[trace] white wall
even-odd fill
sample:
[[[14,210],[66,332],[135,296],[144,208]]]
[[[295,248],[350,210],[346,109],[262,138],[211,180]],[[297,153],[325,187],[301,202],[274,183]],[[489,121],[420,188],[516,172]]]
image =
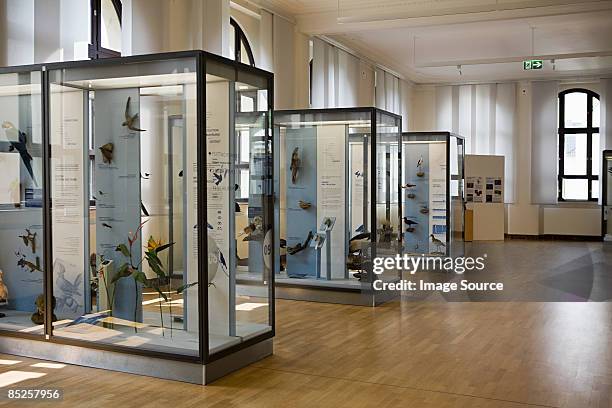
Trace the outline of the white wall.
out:
[[[89,27],[89,15],[88,2],[80,0],[0,0],[0,66],[20,65],[84,59],[88,59]]]
[[[516,115],[514,149],[515,163],[514,202],[506,205],[506,233],[521,235],[539,235],[543,234],[562,235],[580,235],[595,236],[600,235],[601,208],[594,203],[562,203],[555,205],[532,205],[531,188],[532,182],[531,178],[532,116],[532,84],[528,81],[516,82],[515,98],[506,95],[503,99],[507,102],[514,99]],[[456,97],[451,90],[430,85],[412,85],[411,104],[412,115],[408,122],[410,131],[452,130],[454,126],[459,126],[459,133],[474,131],[469,126],[456,123],[457,119],[450,105],[453,98],[461,98],[465,88],[460,86]],[[601,94],[605,93],[600,83],[589,83],[571,84],[560,85],[560,90],[578,87],[590,89]],[[506,141],[502,131],[502,137],[490,138],[488,133],[481,137],[497,145]],[[476,114],[488,111],[489,106],[476,107]],[[481,86],[476,92],[488,92],[490,88]],[[443,124],[450,128],[440,128]],[[466,153],[474,153],[469,148]],[[602,102],[602,114],[605,109]]]

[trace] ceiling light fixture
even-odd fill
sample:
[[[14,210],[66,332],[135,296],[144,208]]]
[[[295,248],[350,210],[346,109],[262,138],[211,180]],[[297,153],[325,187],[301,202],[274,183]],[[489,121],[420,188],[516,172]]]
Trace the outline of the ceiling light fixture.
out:
[[[462,76],[462,65],[457,65],[457,69],[460,76]]]
[[[551,59],[550,61],[552,65],[552,70],[555,71],[556,71],[556,61],[555,59]]]

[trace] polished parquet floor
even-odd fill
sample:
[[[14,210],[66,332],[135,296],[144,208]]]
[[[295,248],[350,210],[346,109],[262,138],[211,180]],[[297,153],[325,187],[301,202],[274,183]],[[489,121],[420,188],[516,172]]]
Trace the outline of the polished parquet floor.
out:
[[[205,387],[69,365],[61,368],[31,367],[38,361],[0,354],[0,360],[20,361],[11,365],[0,365],[0,386],[5,373],[13,371],[44,373],[42,377],[21,381],[16,387],[60,387],[65,393],[62,403],[53,406],[134,407],[429,407],[433,408],[454,407],[589,407],[612,408],[612,302],[448,302],[440,297],[427,301],[395,301],[376,308],[277,300],[277,332],[274,355]],[[602,256],[600,243],[552,243],[512,242],[491,249],[502,255],[506,251],[522,253],[511,273],[514,281],[541,281],[546,287],[548,275],[535,278],[561,261],[610,265]],[[0,406],[28,406],[0,398]],[[534,252],[546,248],[546,256],[537,259]],[[48,406],[53,404],[36,402],[29,406]],[[593,287],[592,292],[602,294],[602,288]],[[574,260],[565,259],[570,253],[576,255]],[[577,264],[572,270],[585,270]]]

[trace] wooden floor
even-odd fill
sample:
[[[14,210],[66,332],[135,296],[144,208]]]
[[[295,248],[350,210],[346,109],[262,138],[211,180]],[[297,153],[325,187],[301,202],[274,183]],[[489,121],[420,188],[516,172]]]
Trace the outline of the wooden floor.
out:
[[[418,302],[396,301],[377,308],[285,301],[277,301],[277,332],[274,355],[206,387],[80,367],[47,368],[31,367],[37,361],[0,354],[0,385],[9,372],[21,371],[41,373],[46,375],[12,385],[22,387],[60,387],[65,393],[62,403],[53,406],[82,407],[271,407],[479,407],[589,407],[612,408],[612,302]],[[28,404],[10,402],[1,396],[0,406],[20,407]],[[20,361],[13,365],[2,365],[2,359]],[[36,402],[29,406],[42,407],[51,404]],[[527,269],[523,273],[538,273]]]

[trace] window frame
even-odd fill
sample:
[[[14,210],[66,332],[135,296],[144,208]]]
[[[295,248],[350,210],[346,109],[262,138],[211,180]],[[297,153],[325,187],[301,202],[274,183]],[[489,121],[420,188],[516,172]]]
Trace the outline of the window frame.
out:
[[[593,174],[593,153],[598,154],[598,152],[593,152],[593,134],[600,134],[600,127],[593,127],[593,99],[601,100],[599,96],[596,92],[587,89],[579,88],[572,88],[560,92],[558,96],[558,166],[558,202],[597,202],[599,199],[593,196],[593,181],[597,181],[600,179],[599,175]],[[586,134],[587,140],[586,174],[576,175],[564,175],[565,149],[565,136],[572,134]],[[565,127],[565,96],[574,93],[582,93],[587,95],[587,122],[586,127],[581,127],[571,128]],[[587,199],[569,199],[563,198],[563,179],[587,180]]]
[[[90,28],[91,26],[90,38],[91,42],[88,46],[88,54],[90,59],[110,58],[115,57],[120,57],[122,53],[102,47],[102,36],[101,32],[102,22],[102,0],[90,0]],[[119,19],[120,27],[122,23],[122,5],[121,0],[111,0],[112,3]]]
[[[233,28],[235,33],[234,40],[234,60],[251,66],[255,67],[255,61],[250,43],[245,33],[236,20],[232,17],[230,17],[230,24]],[[248,55],[249,61],[247,62],[242,61],[242,49],[244,43],[244,49]]]

